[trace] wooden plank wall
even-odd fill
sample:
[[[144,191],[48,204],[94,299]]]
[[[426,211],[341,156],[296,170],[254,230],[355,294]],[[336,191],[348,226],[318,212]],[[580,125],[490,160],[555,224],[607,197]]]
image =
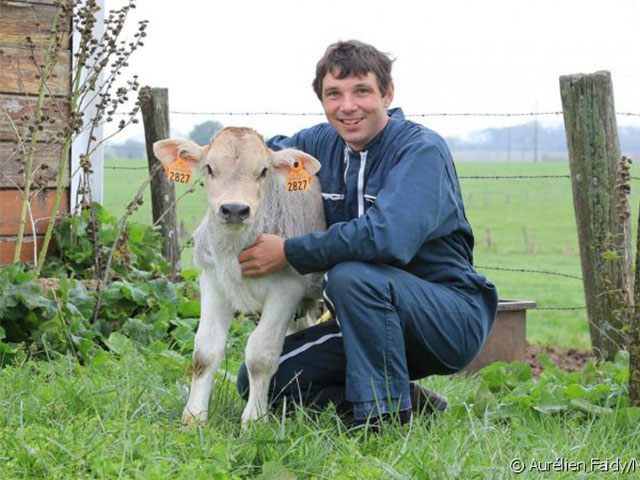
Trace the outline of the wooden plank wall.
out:
[[[23,152],[17,139],[19,135],[24,141],[29,137],[21,117],[34,115],[39,85],[38,68],[31,57],[31,51],[27,46],[26,37],[30,37],[37,49],[35,53],[36,62],[41,58],[48,41],[49,33],[56,11],[54,0],[0,1],[0,266],[12,263],[21,207],[21,194],[19,190],[24,184]],[[21,257],[22,261],[31,262],[34,258],[33,238],[40,244],[46,229],[53,202],[56,170],[61,146],[52,142],[59,127],[68,117],[68,98],[71,87],[71,41],[67,38],[54,70],[54,74],[48,84],[52,97],[45,101],[45,114],[55,119],[57,123],[45,125],[34,153],[34,178],[40,185],[31,204],[33,221],[28,217]],[[61,203],[60,211],[69,212],[69,181]]]

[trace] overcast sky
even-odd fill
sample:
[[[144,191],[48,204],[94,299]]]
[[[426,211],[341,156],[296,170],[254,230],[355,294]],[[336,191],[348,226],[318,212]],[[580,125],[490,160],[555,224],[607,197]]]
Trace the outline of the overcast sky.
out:
[[[558,84],[559,75],[609,70],[612,74],[617,112],[640,112],[640,8],[637,0],[541,0],[427,1],[331,0],[309,2],[289,0],[252,1],[166,0],[140,0],[132,18],[150,20],[147,42],[132,60],[130,71],[140,76],[142,84],[168,88],[171,111],[202,112],[242,112],[246,111],[321,112],[320,105],[310,86],[316,63],[330,42],[355,38],[372,44],[394,57],[395,106],[401,106],[407,114],[430,113],[542,112],[562,110]],[[171,114],[172,131],[186,136],[194,124],[213,118],[227,125],[252,126],[268,137],[276,133],[291,134],[299,129],[322,121],[324,117],[232,116],[183,115]],[[472,129],[528,122],[531,118],[432,118],[416,119],[446,136],[468,134]],[[640,117],[618,117],[618,123],[640,125]],[[141,134],[137,130],[127,130],[114,141]],[[108,9],[122,4],[122,0],[105,0]],[[562,122],[561,117],[541,117],[546,122]]]

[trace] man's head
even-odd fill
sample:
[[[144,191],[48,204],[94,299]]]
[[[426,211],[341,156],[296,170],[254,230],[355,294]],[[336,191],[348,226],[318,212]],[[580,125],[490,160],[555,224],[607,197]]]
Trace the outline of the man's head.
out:
[[[342,138],[355,150],[362,150],[386,125],[388,121],[387,110],[393,98],[394,88],[391,76],[392,60],[374,47],[351,39],[346,42],[338,42],[329,46],[322,59],[318,62],[313,87],[322,103],[328,121]]]
[[[391,71],[393,62],[388,56],[371,45],[356,40],[340,41],[329,45],[316,67],[316,75],[312,84],[314,91],[322,102],[322,83],[327,73],[332,73],[337,79],[342,79],[348,76],[365,76],[370,72],[375,75],[380,93],[384,96],[392,82]]]

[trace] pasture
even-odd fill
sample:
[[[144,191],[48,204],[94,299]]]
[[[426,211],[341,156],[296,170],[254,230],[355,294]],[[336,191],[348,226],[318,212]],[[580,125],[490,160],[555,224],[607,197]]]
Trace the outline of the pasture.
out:
[[[523,366],[499,366],[481,376],[432,377],[422,382],[449,397],[450,409],[434,418],[418,415],[410,427],[390,426],[380,437],[361,430],[349,432],[331,409],[316,412],[305,408],[274,412],[269,422],[255,424],[242,433],[239,420],[244,404],[236,392],[234,382],[244,341],[254,325],[243,318],[232,327],[224,368],[217,375],[208,425],[194,429],[180,429],[179,420],[190,380],[189,350],[168,350],[155,345],[140,349],[122,335],[83,366],[72,356],[55,355],[49,362],[29,360],[0,369],[0,478],[114,478],[263,479],[476,479],[547,478],[553,461],[577,462],[579,470],[557,470],[555,478],[583,478],[604,468],[592,459],[620,459],[632,479],[640,467],[634,457],[640,449],[640,427],[638,410],[617,408],[625,405],[626,358],[598,367],[589,363],[583,373],[565,374],[549,365],[537,382]],[[492,268],[542,270],[581,276],[569,179],[555,178],[507,180],[462,179],[461,185],[476,238],[475,263],[497,285],[502,298],[536,300],[541,307],[573,307],[585,305],[581,281],[558,276],[496,270]],[[528,341],[535,343],[587,349],[589,340],[584,310],[540,310],[528,312]],[[146,176],[145,171],[106,169],[104,206],[118,217]],[[498,175],[567,175],[569,166],[564,163],[515,164],[471,163],[457,165],[459,176]],[[201,189],[179,201],[178,216],[186,233],[193,231],[206,207]],[[135,213],[134,220],[148,222],[151,216],[148,194],[142,209]],[[526,472],[519,476],[509,467],[514,458],[523,460]],[[108,161],[107,167],[144,166],[144,162]],[[191,251],[184,249],[183,265],[191,266]],[[179,185],[178,195],[187,188]]]

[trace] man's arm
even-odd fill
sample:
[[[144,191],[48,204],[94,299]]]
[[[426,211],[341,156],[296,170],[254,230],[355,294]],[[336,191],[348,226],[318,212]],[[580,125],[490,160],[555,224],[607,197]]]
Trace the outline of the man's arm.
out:
[[[304,129],[291,136],[277,135],[267,140],[266,143],[269,148],[276,151],[288,148],[295,148],[315,156],[313,150],[314,139],[316,134],[315,131],[318,127],[307,128],[309,129]]]
[[[455,194],[454,183],[447,168],[445,159],[436,146],[428,144],[417,144],[406,148],[399,153],[400,157],[389,173],[382,188],[378,193],[376,203],[357,219],[332,225],[326,232],[313,232],[303,236],[285,240],[284,247],[287,260],[300,274],[326,270],[338,263],[346,261],[361,261],[378,262],[401,266],[410,262],[424,242],[449,234],[459,227],[464,212]]]
[[[241,267],[243,275],[247,277],[259,277],[280,269],[287,265],[287,260],[284,251],[284,239],[276,235],[264,234],[257,239],[255,243],[244,250],[237,257]],[[296,148],[312,155],[316,132],[319,127],[307,128],[289,137],[280,134],[265,141],[268,147],[276,151],[289,148]]]

